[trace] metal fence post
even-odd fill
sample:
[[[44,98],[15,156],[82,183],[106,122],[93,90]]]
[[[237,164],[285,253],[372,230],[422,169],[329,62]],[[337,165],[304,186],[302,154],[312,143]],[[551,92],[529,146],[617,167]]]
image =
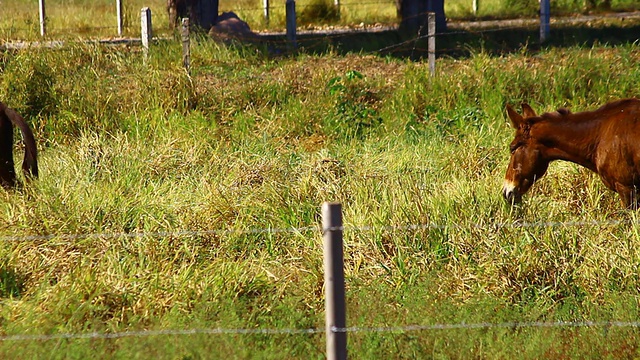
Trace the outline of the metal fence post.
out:
[[[546,42],[549,38],[550,30],[550,0],[540,0],[540,42],[542,43]]]
[[[296,19],[295,4],[295,0],[286,0],[286,30],[287,38],[290,42],[290,46],[294,49],[297,47],[296,36]]]
[[[324,247],[325,308],[326,317],[326,355],[328,360],[347,360],[347,354],[346,309],[344,279],[343,229],[341,204],[325,202],[322,206],[322,228]]]

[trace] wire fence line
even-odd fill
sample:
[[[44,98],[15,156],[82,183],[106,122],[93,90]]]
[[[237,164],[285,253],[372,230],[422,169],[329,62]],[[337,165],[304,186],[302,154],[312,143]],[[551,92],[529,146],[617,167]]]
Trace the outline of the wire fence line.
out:
[[[0,342],[18,342],[64,340],[83,340],[88,339],[95,340],[99,339],[106,340],[163,336],[219,335],[309,335],[322,334],[327,331],[323,328],[308,328],[304,329],[288,328],[201,328],[197,329],[174,329],[109,332],[68,333],[50,334],[21,334],[0,336]],[[558,321],[554,322],[513,322],[493,323],[489,322],[471,323],[447,323],[424,325],[390,326],[372,327],[349,327],[343,328],[331,327],[331,331],[335,333],[400,333],[424,331],[452,330],[497,329],[509,329],[514,330],[526,328],[640,328],[640,322],[634,321]]]
[[[464,229],[491,230],[529,228],[559,228],[582,227],[607,227],[634,224],[639,223],[631,219],[621,220],[583,220],[561,221],[550,221],[530,222],[526,221],[483,223],[470,222],[466,223],[433,223],[398,225],[348,225],[337,227],[322,228],[319,224],[299,227],[273,228],[228,229],[163,231],[143,232],[86,233],[32,235],[16,236],[10,235],[0,236],[0,242],[30,242],[54,240],[68,240],[99,239],[104,240],[122,238],[170,238],[208,236],[279,234],[287,233],[294,234],[316,233],[322,234],[328,231],[388,232],[428,230],[433,229]]]
[[[415,324],[396,326],[362,326],[342,327],[334,326],[329,323],[325,329],[315,328],[214,328],[168,329],[113,332],[97,332],[45,334],[17,334],[0,336],[1,342],[17,342],[32,341],[100,339],[104,340],[161,336],[218,335],[312,335],[324,333],[327,337],[331,334],[362,333],[398,333],[422,331],[435,331],[469,329],[483,329],[487,330],[496,329],[516,330],[523,328],[575,328],[579,327],[618,328],[640,328],[640,322],[613,320],[609,321],[579,320],[574,321],[516,321],[498,322]],[[340,234],[340,243],[343,231],[377,231],[414,230],[445,226],[461,226],[461,224],[429,224],[398,226],[332,226],[324,220],[327,216],[323,205],[323,225],[294,228],[268,228],[262,229],[194,231],[104,234],[71,234],[56,236],[67,239],[76,239],[82,237],[97,237],[102,238],[120,236],[132,237],[149,236],[164,236],[245,233],[255,234],[320,232],[324,234]],[[586,221],[554,222],[516,222],[489,224],[470,224],[470,226],[491,229],[502,227],[533,227],[617,225],[625,222],[621,220],[599,221],[584,220]],[[23,237],[23,239],[52,239],[57,235],[45,235],[38,237]]]
[[[534,28],[541,25],[539,19],[522,19],[517,21],[511,20],[479,21],[465,22],[452,22],[450,26],[452,30],[430,34],[417,33],[415,37],[387,46],[365,52],[369,54],[380,54],[415,50],[426,51],[425,49],[417,48],[416,44],[423,40],[427,40],[431,37],[438,39],[461,35],[479,35],[505,31],[524,30],[530,31]],[[357,27],[339,27],[331,29],[322,29],[310,30],[298,29],[296,34],[304,36],[305,48],[310,49],[322,46],[327,40],[335,40],[361,33],[374,33],[397,30],[399,25],[391,25],[387,26]],[[603,18],[640,18],[640,11],[626,13],[583,16],[575,18],[552,18],[548,24],[558,25],[562,24],[586,22]],[[22,49],[32,47],[61,47],[67,41],[57,40],[38,42],[10,41],[0,44],[1,49]],[[271,45],[286,47],[290,41],[283,36],[287,33],[276,31],[256,32]],[[129,38],[125,39],[90,40],[86,42],[107,45],[111,44],[118,45],[124,43],[131,45],[141,44],[142,38]],[[444,54],[459,50],[464,50],[462,45],[454,48],[448,48],[436,47],[435,54]],[[255,37],[245,37],[241,35],[236,35],[237,40],[255,41]],[[95,29],[115,28],[112,26],[103,26]],[[168,40],[169,38],[156,38],[156,40]],[[65,28],[64,31],[74,31],[70,28]],[[79,41],[68,41],[73,44]]]
[[[113,332],[114,333],[104,332],[72,333],[46,334],[37,335],[23,334],[0,336],[0,341],[4,342],[17,341],[44,341],[66,339],[118,339],[132,337],[174,336],[197,335],[294,335],[324,333],[324,329],[315,328],[305,329],[273,329],[263,328],[247,329],[215,328],[201,329],[149,330],[135,331]]]
[[[274,228],[252,229],[227,229],[205,230],[189,230],[167,231],[143,232],[96,233],[57,234],[16,236],[1,236],[0,241],[9,242],[43,241],[56,239],[61,240],[103,239],[128,238],[151,238],[174,237],[201,236],[217,236],[239,234],[253,234],[304,233],[321,230],[318,226],[308,226],[297,228]]]

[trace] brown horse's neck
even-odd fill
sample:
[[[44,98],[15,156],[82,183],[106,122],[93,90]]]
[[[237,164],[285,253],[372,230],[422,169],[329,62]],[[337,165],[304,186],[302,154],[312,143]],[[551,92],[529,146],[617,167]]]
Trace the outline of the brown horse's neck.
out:
[[[545,146],[544,156],[550,161],[559,160],[569,161],[585,167],[596,172],[595,157],[595,151],[598,146],[600,129],[604,121],[601,117],[595,116],[591,116],[587,113],[578,113],[576,114],[554,115],[547,118],[543,114],[543,120],[535,124],[531,129],[531,135]]]

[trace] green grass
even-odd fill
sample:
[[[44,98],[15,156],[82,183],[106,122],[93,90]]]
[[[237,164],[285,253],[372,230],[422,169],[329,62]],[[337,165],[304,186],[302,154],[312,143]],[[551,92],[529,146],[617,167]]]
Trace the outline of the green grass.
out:
[[[305,54],[272,60],[251,49],[193,41],[191,77],[181,67],[180,44],[168,41],[152,48],[146,65],[138,49],[75,44],[58,49],[34,49],[2,53],[0,60],[0,98],[25,116],[36,132],[41,154],[41,178],[22,190],[0,192],[0,334],[11,335],[228,328],[308,329],[324,327],[321,233],[311,230],[256,233],[249,229],[295,229],[318,225],[321,202],[340,201],[344,208],[348,325],[359,327],[547,321],[636,321],[638,317],[638,242],[637,214],[621,210],[618,199],[590,172],[567,163],[552,164],[547,176],[536,184],[520,209],[507,207],[499,195],[512,134],[504,116],[504,103],[529,102],[539,113],[565,106],[575,111],[594,108],[609,100],[640,95],[640,51],[633,45],[545,49],[531,56],[525,52],[494,57],[478,51],[468,58],[439,58],[437,76],[431,78],[426,63],[367,55]],[[349,352],[353,358],[603,358],[638,357],[637,328],[609,327],[497,328],[349,333]],[[0,342],[1,358],[324,358],[323,334],[195,334],[138,336],[115,339],[62,339]],[[500,227],[518,221],[536,223],[594,221],[601,225],[569,226]],[[173,232],[191,232],[166,236],[68,237],[62,235]],[[59,235],[49,239],[6,241],[31,235]],[[438,224],[443,226],[406,230],[412,224]]]
[[[108,39],[117,36],[116,6],[114,0],[74,0],[72,1],[58,1],[46,3],[47,25],[47,38],[59,39],[92,38]],[[356,25],[396,24],[398,22],[395,2],[388,0],[357,2],[343,1],[338,15],[331,0],[297,0],[296,5],[298,27],[302,29],[325,28],[329,26],[352,27]],[[445,4],[445,14],[449,20],[510,18],[515,17],[537,18],[539,9],[538,0],[480,0],[478,12],[474,14],[472,10],[472,0],[447,0]],[[40,31],[38,5],[37,1],[5,0],[2,4],[4,13],[11,14],[0,19],[0,40],[33,40],[40,39]],[[271,1],[269,22],[263,18],[263,1],[253,0],[230,1],[222,0],[219,4],[219,12],[233,11],[242,19],[247,22],[252,30],[261,31],[265,30],[278,31],[285,31],[285,9],[284,4]],[[147,7],[151,8],[154,36],[170,36],[165,0],[123,0],[123,37],[140,37],[140,9]],[[551,3],[553,16],[562,16],[599,11],[628,11],[640,9],[640,3],[633,0],[592,0],[588,1],[565,0]]]

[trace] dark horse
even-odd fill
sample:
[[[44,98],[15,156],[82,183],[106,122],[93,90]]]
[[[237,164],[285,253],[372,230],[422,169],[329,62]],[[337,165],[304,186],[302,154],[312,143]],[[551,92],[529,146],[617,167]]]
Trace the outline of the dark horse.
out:
[[[503,188],[503,196],[511,204],[519,202],[535,181],[544,175],[550,162],[556,160],[565,160],[581,165],[597,173],[608,188],[618,193],[623,205],[629,208],[638,209],[640,205],[640,197],[638,191],[640,187],[640,99],[624,99],[607,104],[594,111],[572,113],[565,109],[539,115],[527,104],[522,104],[523,115],[518,114],[512,107],[507,106],[507,113],[516,131],[515,137],[510,146],[511,156]]]
[[[22,166],[26,179],[37,178],[38,174],[37,157],[37,149],[33,133],[23,118],[12,109],[9,108],[4,104],[0,102],[0,185],[7,189],[16,186],[16,173],[14,168],[13,151],[13,125],[17,126],[21,131],[25,147],[25,154]]]

